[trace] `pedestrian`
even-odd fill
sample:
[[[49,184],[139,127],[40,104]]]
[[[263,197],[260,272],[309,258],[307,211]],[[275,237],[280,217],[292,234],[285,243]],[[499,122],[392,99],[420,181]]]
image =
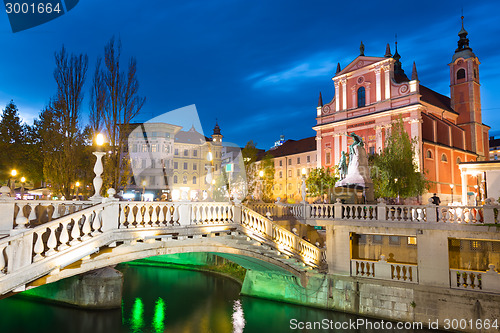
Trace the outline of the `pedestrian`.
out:
[[[440,198],[438,197],[436,193],[435,192],[431,198],[432,202],[434,205],[439,206],[441,202]],[[436,216],[438,222],[439,220],[439,207],[436,207]]]

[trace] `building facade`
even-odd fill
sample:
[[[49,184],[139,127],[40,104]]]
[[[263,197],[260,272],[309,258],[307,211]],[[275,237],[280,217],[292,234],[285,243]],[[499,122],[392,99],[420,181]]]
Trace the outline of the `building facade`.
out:
[[[420,169],[431,183],[429,193],[439,193],[449,200],[454,190],[458,200],[461,196],[462,180],[458,163],[480,160],[487,160],[489,155],[488,136],[489,127],[481,123],[481,112],[479,70],[479,61],[469,46],[467,35],[462,22],[462,28],[459,33],[458,47],[455,51],[449,64],[450,74],[450,98],[436,92],[421,84],[419,80],[415,62],[410,79],[404,72],[396,44],[395,55],[391,54],[389,44],[383,57],[364,56],[364,46],[360,47],[360,55],[341,71],[340,63],[333,79],[335,91],[334,98],[329,103],[323,104],[321,94],[317,109],[317,124],[314,128],[317,133],[317,166],[331,167],[339,163],[341,152],[346,150],[353,140],[345,135],[354,132],[363,138],[368,153],[373,154],[382,150],[392,123],[401,116],[408,134],[418,142],[417,163]],[[466,189],[471,190],[478,180],[468,177]]]

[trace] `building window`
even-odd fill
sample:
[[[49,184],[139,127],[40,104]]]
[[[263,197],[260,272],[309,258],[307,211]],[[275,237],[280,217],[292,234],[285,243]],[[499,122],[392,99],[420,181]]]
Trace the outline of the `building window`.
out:
[[[298,167],[297,172],[297,177],[300,177],[301,173],[301,171]]]
[[[196,180],[196,176],[193,176],[193,184],[196,184],[197,178]]]
[[[325,162],[327,165],[331,163],[331,154],[332,153],[328,152],[326,154]]]
[[[310,156],[307,156],[307,163],[310,163]]]
[[[178,149],[175,149],[174,151],[174,155],[179,155],[179,153]]]
[[[477,79],[477,71],[475,68],[473,72],[474,72],[474,78]]]
[[[427,150],[426,153],[426,158],[432,159],[432,154],[431,150]]]
[[[297,164],[300,164],[300,157],[298,157],[297,160]]]
[[[461,161],[460,157],[457,157],[456,162],[458,164],[462,163],[461,162]]]
[[[142,150],[140,151],[144,152],[147,152],[148,151],[147,146],[147,144],[143,144],[142,146]]]
[[[174,185],[175,184],[179,183],[178,182],[178,177],[175,175],[173,178]]]
[[[184,162],[183,167],[184,170],[187,170],[188,168],[188,163],[186,162]]]
[[[366,104],[365,93],[365,89],[364,87],[360,87],[357,92],[358,108],[360,107],[364,107]]]
[[[282,162],[284,161],[280,160],[279,162],[279,166],[282,166]]]
[[[215,171],[218,171],[218,164],[215,164]]]
[[[188,151],[186,148],[184,151],[184,156],[188,156]]]
[[[155,185],[155,176],[150,176],[150,185],[153,186]]]
[[[389,236],[389,244],[392,245],[400,245],[400,237],[398,236]]]
[[[288,190],[292,190],[292,185],[290,182],[288,185]]]
[[[375,153],[375,147],[374,146],[370,146],[369,149],[369,153],[370,155],[374,155]]]
[[[383,242],[382,235],[372,235],[372,243],[375,244],[382,244]]]
[[[198,150],[194,150],[193,152],[193,156],[196,157],[198,156],[197,151]]]
[[[457,76],[457,80],[464,79],[465,77],[465,69],[462,68],[458,70],[456,76]]]
[[[178,169],[178,162],[174,162],[174,169]]]
[[[292,170],[289,170],[288,173],[288,177],[290,177],[291,179],[292,175]]]
[[[197,164],[195,163],[193,163],[193,170],[196,171],[197,169]]]
[[[282,178],[283,174],[282,176],[282,171],[280,171],[279,174],[279,178]]]
[[[417,245],[417,238],[412,236],[408,237],[407,238],[407,244],[410,245]]]
[[[158,147],[157,144],[152,144],[151,147],[151,152],[156,152],[158,151]]]
[[[447,162],[448,161],[447,158],[446,154],[443,153],[441,157],[441,161],[443,162]]]
[[[183,184],[187,184],[187,176],[183,176]]]
[[[288,165],[292,165],[292,159],[290,159],[292,158],[288,159]]]

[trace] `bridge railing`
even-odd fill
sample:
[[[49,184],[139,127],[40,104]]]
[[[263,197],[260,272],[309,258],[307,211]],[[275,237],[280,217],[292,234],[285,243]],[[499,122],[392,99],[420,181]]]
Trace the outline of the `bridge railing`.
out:
[[[463,289],[477,291],[500,293],[500,273],[497,272],[494,264],[488,265],[489,269],[488,271],[479,271],[460,269],[450,269],[450,287],[454,289]]]
[[[395,222],[428,223],[467,224],[499,224],[499,212],[500,206],[487,203],[482,206],[437,206],[432,204],[422,205],[388,205],[383,202],[375,204],[343,204],[338,202],[334,204],[251,204],[248,206],[265,216],[268,212],[274,218],[284,218],[292,216],[297,219],[302,220],[327,220],[366,221]]]
[[[418,283],[418,265],[392,262],[387,262],[384,255],[381,255],[381,259],[377,261],[371,260],[351,259],[351,276],[363,277],[412,283]]]
[[[323,267],[326,263],[326,256],[323,249],[320,249],[314,245],[307,241],[302,239],[287,229],[278,225],[256,212],[246,207],[242,207],[242,213],[241,224],[251,230],[251,232],[259,236],[276,244],[278,250],[290,255],[297,255],[301,257],[303,261],[311,264],[317,267]]]

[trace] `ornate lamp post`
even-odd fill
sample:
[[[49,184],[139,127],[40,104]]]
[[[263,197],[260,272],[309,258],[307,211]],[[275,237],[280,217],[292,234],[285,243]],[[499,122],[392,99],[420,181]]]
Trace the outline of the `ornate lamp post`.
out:
[[[453,196],[454,192],[453,194],[454,187],[454,184],[450,184],[451,192],[451,202],[453,205]]]
[[[80,183],[78,180],[75,184],[75,198],[78,199],[79,197],[79,189],[78,191],[80,184]]]
[[[11,197],[15,197],[15,178],[17,175],[17,170],[13,169],[12,171],[11,169],[11,183],[10,181],[11,189]]]
[[[24,187],[26,180],[27,179],[23,176],[22,178],[21,176],[21,200],[23,199],[24,195]]]
[[[395,180],[395,182],[397,189],[398,194],[397,195],[397,204],[401,203],[400,202],[399,187],[397,187],[398,185],[397,186],[398,180],[398,178],[393,179]]]
[[[104,143],[104,135],[100,133],[96,136],[95,142],[98,147],[98,151],[92,153],[96,156],[96,163],[94,167],[94,172],[96,176],[93,181],[95,191],[94,195],[89,200],[96,201],[102,200],[101,194],[100,196],[100,192],[102,185],[103,181],[101,177],[103,170],[102,158],[106,153],[101,151],[101,147]]]

